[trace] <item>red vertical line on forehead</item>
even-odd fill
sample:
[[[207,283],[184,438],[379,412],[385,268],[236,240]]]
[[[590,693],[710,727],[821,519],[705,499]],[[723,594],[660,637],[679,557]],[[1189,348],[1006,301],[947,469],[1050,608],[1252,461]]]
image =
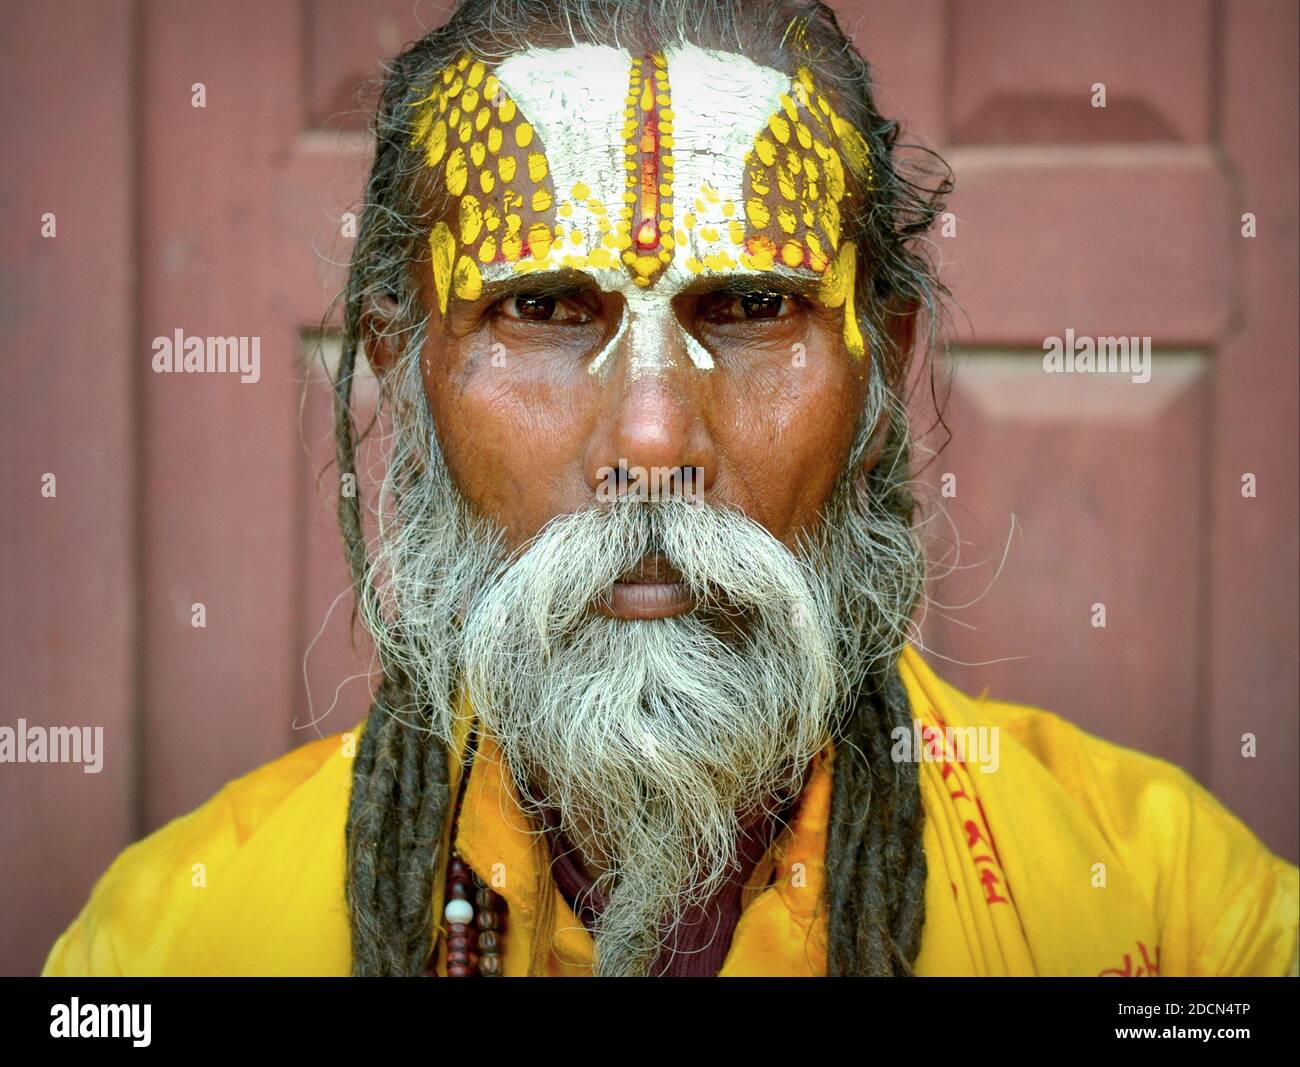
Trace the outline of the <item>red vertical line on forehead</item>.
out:
[[[618,245],[623,251],[622,258],[639,286],[648,287],[672,258],[671,219],[671,191],[673,179],[672,137],[673,119],[666,58],[657,51],[632,59],[624,115],[624,145],[626,177]]]
[[[641,116],[638,150],[640,154],[640,184],[639,209],[634,230],[636,248],[645,251],[657,250],[659,244],[658,214],[659,210],[660,154],[659,106],[656,100],[655,69],[652,57],[647,57],[648,61],[640,65],[643,75],[637,106]]]

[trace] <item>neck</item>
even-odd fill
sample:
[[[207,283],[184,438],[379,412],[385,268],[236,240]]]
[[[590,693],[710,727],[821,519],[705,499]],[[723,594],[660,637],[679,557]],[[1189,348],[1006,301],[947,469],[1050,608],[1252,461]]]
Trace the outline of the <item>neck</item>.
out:
[[[561,826],[561,814],[556,808],[545,806],[542,815],[542,825],[550,834],[562,834],[566,843],[572,849],[571,858],[589,880],[594,881],[613,867],[611,858],[589,844],[585,847],[579,847],[568,834],[563,833]],[[575,835],[579,840],[589,842],[595,840],[591,825],[581,817],[571,816],[571,821],[576,824]],[[539,781],[529,789],[534,801],[540,804],[549,793],[545,772],[538,775]]]
[[[575,831],[572,837],[561,828],[561,812],[554,807],[544,806],[541,825],[553,837],[558,837],[568,848],[570,858],[588,880],[594,881],[614,867],[611,857],[590,845],[594,838],[591,825],[580,816],[570,816],[571,822],[575,824]],[[770,818],[763,807],[756,805],[741,815],[741,825],[746,836],[757,832],[770,838]],[[540,805],[547,794],[545,772],[537,776],[540,783],[530,787],[531,798]],[[797,801],[798,793],[783,806],[783,814],[788,814]],[[584,847],[575,843],[574,837],[589,844]],[[806,779],[807,767],[802,775]]]

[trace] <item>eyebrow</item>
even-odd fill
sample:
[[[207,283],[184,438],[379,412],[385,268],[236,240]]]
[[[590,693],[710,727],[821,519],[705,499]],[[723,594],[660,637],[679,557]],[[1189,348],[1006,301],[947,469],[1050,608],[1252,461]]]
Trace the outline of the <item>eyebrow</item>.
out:
[[[702,274],[677,294],[690,296],[721,293],[731,295],[772,292],[815,299],[821,287],[822,275],[789,269],[785,271],[741,272],[729,273],[723,272]],[[485,283],[481,294],[473,303],[487,304],[518,295],[561,296],[585,289],[601,289],[598,281],[590,274],[574,268],[562,268],[513,275]]]
[[[493,303],[504,298],[526,294],[540,296],[562,296],[583,289],[599,287],[592,276],[572,267],[552,270],[521,273],[484,283],[481,294],[473,303]]]
[[[822,275],[809,272],[796,272],[792,269],[786,271],[767,271],[756,273],[717,273],[705,274],[682,290],[682,295],[696,295],[720,293],[739,296],[754,293],[776,292],[785,295],[794,295],[809,299],[815,299],[822,284]]]

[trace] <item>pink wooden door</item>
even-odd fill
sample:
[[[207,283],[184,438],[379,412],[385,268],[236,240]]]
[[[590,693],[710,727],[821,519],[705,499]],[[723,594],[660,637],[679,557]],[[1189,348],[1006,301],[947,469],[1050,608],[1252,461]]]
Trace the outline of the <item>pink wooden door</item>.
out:
[[[995,1],[873,8],[857,36],[893,97],[912,111],[921,133],[942,145],[957,174],[954,235],[935,239],[957,301],[949,445],[925,473],[936,490],[953,473],[956,490],[928,527],[947,550],[960,538],[959,568],[935,586],[933,605],[926,619],[927,644],[950,679],[970,691],[1046,707],[1097,733],[1178,763],[1199,777],[1281,854],[1297,857],[1297,358],[1297,9],[1289,3]],[[1150,336],[1154,354],[1149,382],[1128,375],[1045,374],[1043,342],[1068,330],[1079,336]],[[1255,237],[1242,236],[1246,213],[1255,219]],[[1255,756],[1242,756],[1245,735],[1255,737]],[[1254,475],[1255,496],[1242,495],[1247,475]]]
[[[4,310],[16,380],[5,394],[5,713],[0,722],[103,725],[106,768],[1,766],[0,971],[32,972],[112,856],[128,842],[203,801],[228,780],[321,733],[347,728],[365,712],[368,651],[350,638],[347,582],[335,533],[328,396],[308,349],[347,260],[346,217],[361,193],[367,148],[356,86],[445,8],[411,1],[65,3],[7,4],[3,69],[11,158],[28,161],[4,180],[13,222],[3,232]],[[935,583],[932,600],[964,609],[930,606],[924,636],[940,671],[967,689],[1046,706],[1095,731],[1188,766],[1281,853],[1296,858],[1297,619],[1296,10],[1287,0],[1222,2],[843,0],[835,5],[878,72],[882,107],[947,155],[957,170],[956,235],[934,239],[962,308],[948,421],[955,438],[923,476],[956,475],[956,497],[940,498],[963,542],[962,562],[993,561]],[[1156,369],[1146,385],[1043,374],[1042,342],[1065,331],[1152,336]],[[180,328],[187,334],[260,337],[261,380],[151,373],[150,342]],[[990,584],[1014,513],[1016,533],[998,579]],[[57,213],[58,237],[37,237],[44,212]],[[1242,759],[1241,734],[1258,735],[1258,756]],[[59,475],[55,499],[39,494],[45,472]],[[1239,236],[1244,212],[1256,215],[1257,237]],[[1097,82],[1107,85],[1107,108],[1089,106]],[[1091,626],[1094,603],[1106,604],[1107,627]],[[1244,473],[1256,475],[1257,496],[1241,497]]]

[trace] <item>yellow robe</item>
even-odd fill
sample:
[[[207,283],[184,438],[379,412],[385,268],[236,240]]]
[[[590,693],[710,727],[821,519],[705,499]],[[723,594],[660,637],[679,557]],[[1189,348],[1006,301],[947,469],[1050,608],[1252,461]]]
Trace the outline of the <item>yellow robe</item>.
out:
[[[934,748],[920,770],[927,860],[926,917],[917,969],[921,975],[1280,975],[1295,972],[1300,921],[1300,870],[1276,856],[1190,776],[1170,764],[1097,739],[1043,710],[969,698],[940,680],[914,650],[905,651],[899,667],[921,729],[998,727],[1000,761],[994,774]],[[44,969],[46,975],[348,975],[351,966],[345,894],[344,831],[357,730],[310,743],[226,786],[207,803],[125,850],[96,884],[86,907],[54,945]],[[528,832],[495,746],[485,737],[471,768],[456,843],[463,858],[508,901],[503,969],[507,975],[591,973],[592,941],[538,861],[546,845]],[[826,973],[825,908],[820,899],[834,751],[818,756],[793,817],[750,882],[722,975],[814,976]],[[441,873],[434,914],[441,912]]]

